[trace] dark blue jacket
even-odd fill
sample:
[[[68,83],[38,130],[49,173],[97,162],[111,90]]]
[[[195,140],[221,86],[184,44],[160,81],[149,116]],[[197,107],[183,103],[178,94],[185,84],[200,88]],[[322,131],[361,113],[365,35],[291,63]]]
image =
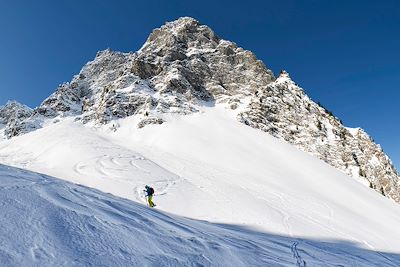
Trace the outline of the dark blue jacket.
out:
[[[148,187],[147,186],[146,191],[147,196],[152,196],[154,193],[154,189],[150,187]]]

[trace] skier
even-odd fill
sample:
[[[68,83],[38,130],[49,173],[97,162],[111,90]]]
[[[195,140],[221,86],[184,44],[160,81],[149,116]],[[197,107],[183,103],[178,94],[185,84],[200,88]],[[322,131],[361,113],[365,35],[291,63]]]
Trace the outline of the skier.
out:
[[[154,193],[154,189],[151,187],[147,185],[145,186],[145,190],[143,190],[145,193],[147,197],[148,203],[149,206],[151,207],[155,207],[156,205],[152,202],[152,198]]]

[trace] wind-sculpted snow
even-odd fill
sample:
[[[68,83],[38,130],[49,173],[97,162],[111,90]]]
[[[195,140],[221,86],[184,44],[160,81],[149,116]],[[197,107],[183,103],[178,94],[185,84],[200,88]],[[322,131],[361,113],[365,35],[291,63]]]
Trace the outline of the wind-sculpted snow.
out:
[[[398,266],[400,262],[400,255],[362,249],[358,244],[335,240],[328,241],[289,237],[256,231],[242,226],[211,223],[187,219],[160,211],[86,187],[73,184],[44,175],[6,166],[0,164],[0,206],[2,215],[0,219],[0,265],[5,266],[228,266],[348,266]]]

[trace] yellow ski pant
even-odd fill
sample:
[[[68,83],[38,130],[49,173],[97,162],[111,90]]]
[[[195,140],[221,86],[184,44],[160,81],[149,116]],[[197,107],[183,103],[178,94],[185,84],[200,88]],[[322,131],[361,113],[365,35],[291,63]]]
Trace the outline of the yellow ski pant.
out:
[[[153,202],[152,201],[152,195],[149,195],[148,198],[148,204],[150,207],[154,207],[155,206]]]

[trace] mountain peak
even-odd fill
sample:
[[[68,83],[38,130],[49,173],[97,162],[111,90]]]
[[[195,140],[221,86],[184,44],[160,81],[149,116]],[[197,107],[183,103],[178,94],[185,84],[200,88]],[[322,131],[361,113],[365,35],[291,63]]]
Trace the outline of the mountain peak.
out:
[[[19,120],[27,118],[33,113],[32,109],[25,105],[13,100],[14,101],[8,101],[4,106],[0,106],[0,123],[5,124],[12,124]]]
[[[183,48],[183,49],[194,46],[199,47],[210,47],[215,48],[220,40],[209,27],[190,17],[182,17],[174,21],[168,22],[159,28],[154,29],[143,46],[139,51],[147,50],[146,48],[153,50],[162,50],[163,47],[174,48]]]
[[[0,115],[3,113],[11,111],[11,110],[15,111],[20,110],[28,111],[29,112],[33,110],[29,107],[14,100],[8,100],[6,104],[4,106],[0,106]]]
[[[277,78],[276,82],[278,83],[289,82],[293,83],[292,78],[291,80],[290,76],[288,72],[284,70],[281,70],[281,71],[278,78]]]
[[[181,17],[173,21],[167,22],[162,26],[159,28],[162,30],[167,31],[174,35],[174,36],[179,37],[180,34],[186,34],[195,33],[205,29],[209,32],[213,32],[212,31],[208,26],[202,24],[197,20],[193,18],[189,17]]]
[[[0,110],[1,109],[14,106],[15,107],[19,107],[30,108],[28,107],[27,106],[22,104],[15,100],[8,100],[4,106],[0,106]]]
[[[164,26],[164,27],[184,29],[184,28],[195,27],[200,25],[199,21],[191,17],[187,17],[181,17],[176,20],[169,22],[167,22]]]
[[[110,48],[106,48],[106,49],[99,51],[96,53],[96,57],[105,56],[112,54],[114,51]]]

